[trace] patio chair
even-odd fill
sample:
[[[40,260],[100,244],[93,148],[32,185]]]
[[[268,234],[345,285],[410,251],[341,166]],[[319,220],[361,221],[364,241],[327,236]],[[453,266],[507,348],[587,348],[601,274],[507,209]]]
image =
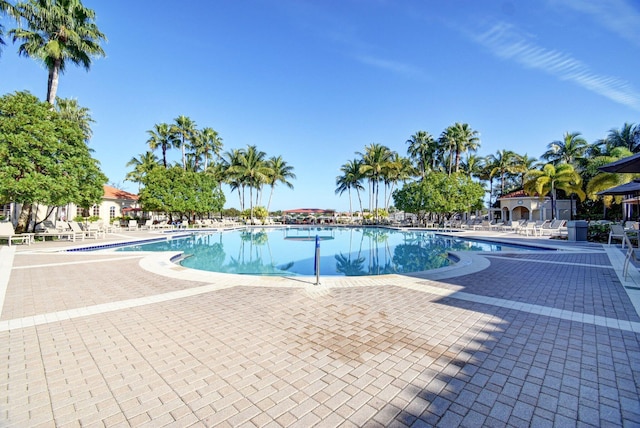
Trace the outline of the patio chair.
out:
[[[149,219],[147,220],[146,220],[144,224],[140,225],[139,228],[141,230],[150,230],[152,225],[153,225],[153,220]]]
[[[130,231],[134,231],[138,230],[138,227],[137,220],[129,220],[127,230]]]
[[[8,241],[8,245],[11,246],[12,242],[20,242],[24,244],[30,245],[33,240],[33,234],[30,233],[16,234],[13,224],[10,222],[0,222],[0,239],[5,239]]]
[[[628,236],[624,234],[623,241],[623,245],[627,244],[627,250],[623,266],[623,273],[625,280],[627,279],[629,266],[632,258],[636,262],[640,261],[640,249],[634,248]]]
[[[92,229],[84,230],[80,225],[80,224],[75,221],[71,221],[70,220],[69,225],[70,226],[72,231],[79,235],[82,235],[84,240],[84,237],[98,239],[99,235],[100,234],[98,230]]]
[[[608,245],[612,245],[611,244],[612,239],[620,239],[621,241],[622,248],[624,249],[625,245],[625,241],[626,233],[622,225],[615,224],[611,224],[610,226],[610,230],[608,238]]]

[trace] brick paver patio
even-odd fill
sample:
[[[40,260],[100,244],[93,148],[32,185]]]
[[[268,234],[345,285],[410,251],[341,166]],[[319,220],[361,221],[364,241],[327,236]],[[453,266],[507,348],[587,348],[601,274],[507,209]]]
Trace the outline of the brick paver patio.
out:
[[[618,248],[593,245],[579,251],[502,253],[485,254],[488,268],[439,279],[393,275],[379,277],[324,279],[321,286],[313,286],[313,279],[260,278],[228,275],[191,276],[183,269],[149,271],[146,256],[129,253],[54,253],[55,243],[0,249],[0,288],[4,302],[0,316],[0,373],[0,426],[27,427],[124,426],[257,426],[261,427],[506,426],[640,426],[640,318],[629,295],[637,286],[620,277],[622,251]]]

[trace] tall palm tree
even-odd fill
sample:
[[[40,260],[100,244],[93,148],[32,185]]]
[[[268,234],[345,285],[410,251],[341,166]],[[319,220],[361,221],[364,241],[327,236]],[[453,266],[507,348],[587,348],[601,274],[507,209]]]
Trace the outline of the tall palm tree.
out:
[[[19,40],[23,41],[18,50],[19,54],[42,61],[48,69],[47,101],[53,105],[56,97],[59,75],[65,71],[67,62],[82,66],[89,71],[93,57],[106,56],[100,44],[106,40],[106,36],[100,31],[95,23],[95,12],[83,6],[80,0],[29,0],[15,4],[15,11],[25,23],[25,28],[19,27],[11,30],[9,34],[13,36],[13,41]]]
[[[590,160],[588,169],[586,172],[593,176],[588,182],[586,188],[587,197],[593,200],[597,200],[600,196],[596,193],[622,184],[628,183],[640,174],[631,174],[619,173],[601,172],[597,169],[598,167],[632,155],[633,153],[624,146],[613,147],[609,155],[595,157]],[[603,196],[603,204],[609,208],[614,198],[610,196]]]
[[[378,207],[379,185],[380,181],[383,181],[393,153],[388,147],[380,144],[373,143],[365,148],[365,154],[359,153],[362,156],[363,162],[361,166],[361,173],[368,177],[371,187],[371,197],[372,197],[370,206],[373,205],[373,210],[377,220],[378,212]]]
[[[453,135],[455,160],[454,160],[455,172],[459,172],[459,168],[461,160],[461,154],[468,151],[476,152],[480,144],[480,140],[478,136],[478,132],[470,128],[469,124],[463,123],[455,123],[453,126]]]
[[[267,181],[270,170],[265,161],[266,153],[258,150],[255,145],[249,145],[245,151],[241,152],[238,160],[238,164],[232,167],[232,172],[240,177],[243,184],[249,188],[250,216],[253,219],[253,189],[256,189],[256,197],[262,187]]]
[[[516,154],[509,150],[502,149],[497,151],[495,155],[489,155],[487,158],[488,163],[493,165],[491,176],[500,176],[500,196],[503,196],[505,191],[505,182],[507,174],[511,174],[515,172],[515,168]]]
[[[2,14],[6,14],[17,18],[15,9],[14,8],[7,0],[0,0],[0,15]],[[0,23],[0,46],[5,45],[5,43],[2,37],[4,33],[4,28]],[[2,51],[0,47],[0,49],[0,54]]]
[[[199,135],[201,142],[202,153],[204,160],[204,170],[206,171],[208,167],[209,160],[214,156],[218,159],[223,146],[222,139],[219,135],[217,131],[210,127],[206,127],[199,131]]]
[[[554,164],[565,163],[577,166],[580,161],[584,158],[586,153],[589,148],[589,145],[585,139],[581,137],[579,132],[572,132],[574,133],[565,132],[562,140],[554,141],[548,144],[548,150],[540,157]]]
[[[529,157],[526,153],[522,155],[515,154],[513,169],[513,173],[519,174],[520,178],[520,185],[524,188],[524,183],[527,172],[533,169],[537,169],[540,165],[541,166],[537,159],[538,158]]]
[[[437,143],[433,137],[427,131],[418,131],[406,141],[409,145],[407,152],[411,160],[415,161],[422,178],[426,176],[426,171],[435,167],[435,154],[437,150]]]
[[[293,189],[293,184],[288,180],[297,178],[293,171],[293,167],[287,164],[287,162],[283,160],[281,156],[276,157],[271,157],[267,162],[267,166],[270,170],[270,171],[267,177],[267,183],[271,188],[271,189],[267,206],[267,212],[269,212],[271,200],[276,184],[281,183],[287,186],[288,188]]]
[[[524,187],[525,192],[532,196],[536,194],[542,199],[547,195],[550,195],[552,206],[552,219],[558,218],[556,203],[557,195],[556,190],[563,190],[567,195],[576,194],[582,202],[586,196],[582,188],[582,179],[578,173],[571,164],[566,163],[562,163],[556,166],[551,163],[547,163],[541,170],[536,169],[531,170],[527,173]]]
[[[165,168],[167,168],[167,150],[173,146],[173,143],[170,124],[165,123],[161,123],[159,124],[155,124],[153,129],[146,131],[150,138],[146,141],[152,151],[161,148],[162,156],[162,163]]]
[[[138,191],[140,191],[140,187],[147,174],[159,165],[158,159],[154,153],[150,151],[148,151],[143,154],[140,154],[138,158],[132,157],[126,165],[128,167],[133,167],[133,170],[127,173],[125,177],[125,181],[130,181],[138,183]]]
[[[640,125],[635,125],[631,123],[625,123],[621,129],[612,128],[609,132],[606,139],[607,143],[612,147],[626,147],[631,153],[636,153],[640,151]]]
[[[398,156],[400,155],[393,151],[384,177],[385,189],[385,210],[388,211],[394,187],[399,182],[403,182],[416,175],[416,170],[411,162],[409,158]]]
[[[81,107],[78,103],[77,99],[63,99],[56,96],[56,109],[62,118],[69,120],[79,125],[79,126],[82,131],[85,141],[89,141],[92,135],[91,124],[95,122],[90,115],[90,110],[85,107]]]
[[[224,182],[229,185],[232,191],[237,191],[238,193],[240,207],[240,211],[244,211],[244,190],[245,184],[243,181],[242,176],[239,171],[240,159],[244,152],[244,149],[233,149],[223,154],[221,160],[221,168],[222,172],[220,176],[224,177]]]
[[[463,170],[472,177],[482,179],[483,173],[486,163],[486,158],[473,154],[467,156],[466,161],[462,162],[461,166]]]
[[[347,190],[349,197],[349,212],[352,217],[352,210],[351,189],[356,190],[359,202],[360,210],[361,214],[363,210],[362,201],[360,195],[360,191],[366,190],[365,189],[361,182],[364,177],[360,170],[361,170],[362,160],[356,158],[342,165],[340,169],[342,175],[336,177],[336,188],[335,193],[341,195]]]
[[[197,127],[196,123],[191,118],[181,115],[174,120],[175,123],[171,126],[171,132],[175,147],[180,147],[182,154],[182,166],[186,171],[186,147],[188,142],[192,142],[194,139]]]

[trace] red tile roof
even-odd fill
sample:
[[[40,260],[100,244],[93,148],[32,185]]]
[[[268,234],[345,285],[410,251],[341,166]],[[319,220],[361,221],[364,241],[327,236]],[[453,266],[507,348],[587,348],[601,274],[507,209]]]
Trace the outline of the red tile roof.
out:
[[[104,199],[121,199],[138,200],[138,195],[133,194],[113,187],[112,186],[104,185]]]

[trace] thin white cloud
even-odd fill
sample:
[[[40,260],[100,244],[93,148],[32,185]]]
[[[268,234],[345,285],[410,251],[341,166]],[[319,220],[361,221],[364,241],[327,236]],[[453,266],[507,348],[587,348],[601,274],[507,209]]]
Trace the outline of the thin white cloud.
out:
[[[486,47],[494,54],[502,58],[514,61],[528,68],[540,70],[563,80],[570,81],[588,90],[603,96],[613,101],[640,111],[640,95],[629,82],[615,77],[596,74],[584,63],[568,54],[556,50],[543,48],[530,41],[528,37],[509,24],[501,23],[495,25],[488,31],[476,37],[476,41]]]
[[[631,3],[626,0],[554,0],[554,2],[589,16],[602,26],[635,44],[640,46],[640,11]]]
[[[383,59],[367,55],[360,55],[355,57],[356,60],[364,64],[409,77],[425,77],[424,73],[420,69],[405,63]]]

